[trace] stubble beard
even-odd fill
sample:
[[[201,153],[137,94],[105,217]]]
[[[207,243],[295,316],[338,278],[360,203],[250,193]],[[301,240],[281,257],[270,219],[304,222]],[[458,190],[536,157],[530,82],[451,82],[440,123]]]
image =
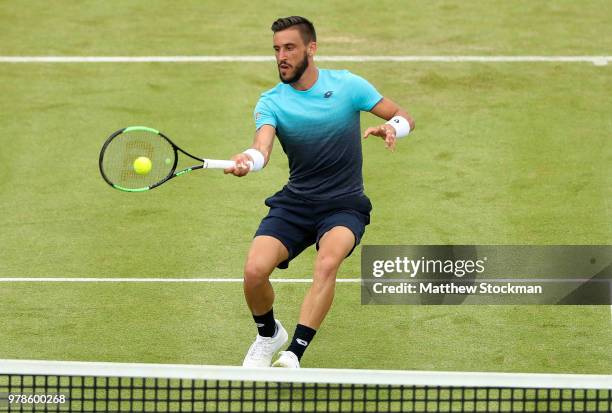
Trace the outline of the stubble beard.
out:
[[[291,84],[295,83],[300,80],[300,79],[307,68],[309,64],[307,51],[304,54],[304,58],[296,67],[295,73],[292,77],[288,78],[283,78],[279,66],[279,77],[282,82],[286,84]]]

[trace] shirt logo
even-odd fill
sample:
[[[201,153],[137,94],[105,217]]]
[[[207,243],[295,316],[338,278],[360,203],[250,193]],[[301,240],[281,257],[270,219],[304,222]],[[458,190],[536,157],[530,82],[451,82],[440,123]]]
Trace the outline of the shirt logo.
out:
[[[332,96],[333,92],[334,91],[328,91],[324,94],[324,98],[330,98]]]
[[[259,120],[260,116],[260,114],[258,111],[255,115],[255,119],[258,120]]]

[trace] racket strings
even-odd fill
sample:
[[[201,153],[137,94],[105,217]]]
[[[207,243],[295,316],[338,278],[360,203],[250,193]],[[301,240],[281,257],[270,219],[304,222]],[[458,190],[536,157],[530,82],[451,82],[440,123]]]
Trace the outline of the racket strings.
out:
[[[152,132],[144,131],[132,131],[122,133],[113,138],[105,149],[102,166],[104,173],[113,184],[126,188],[135,189],[149,187],[164,180],[172,173],[176,156],[173,146],[161,136]],[[148,158],[151,162],[151,169],[146,174],[141,170],[137,173],[134,163],[140,157]]]

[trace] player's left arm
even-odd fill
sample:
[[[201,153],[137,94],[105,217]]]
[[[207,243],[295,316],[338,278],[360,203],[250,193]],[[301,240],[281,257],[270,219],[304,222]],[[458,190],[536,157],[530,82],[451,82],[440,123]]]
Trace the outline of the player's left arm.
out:
[[[387,121],[392,121],[375,127],[371,127],[365,130],[362,138],[366,138],[370,135],[381,137],[385,142],[385,147],[393,151],[395,147],[396,139],[404,136],[415,128],[415,123],[413,118],[402,108],[390,99],[384,97],[369,111],[373,114]],[[403,136],[398,136],[398,131],[402,132]]]

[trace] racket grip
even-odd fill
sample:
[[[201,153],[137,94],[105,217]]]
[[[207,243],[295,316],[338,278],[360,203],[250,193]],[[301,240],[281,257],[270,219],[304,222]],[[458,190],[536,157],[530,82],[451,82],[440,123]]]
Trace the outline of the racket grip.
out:
[[[209,169],[225,169],[230,168],[235,166],[235,162],[230,160],[223,160],[205,159],[204,162],[204,168]],[[251,161],[247,161],[248,165],[250,169],[253,167],[253,163]]]

